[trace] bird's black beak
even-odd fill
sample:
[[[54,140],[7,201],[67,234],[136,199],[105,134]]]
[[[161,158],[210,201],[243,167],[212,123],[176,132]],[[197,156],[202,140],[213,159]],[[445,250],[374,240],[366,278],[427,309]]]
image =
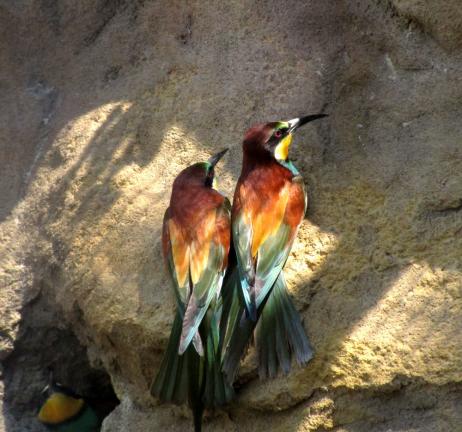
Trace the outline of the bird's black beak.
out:
[[[208,162],[213,168],[225,154],[228,151],[228,147],[220,152],[214,155],[209,158]]]
[[[326,114],[316,114],[314,115],[310,115],[299,118],[295,118],[291,120],[288,121],[289,125],[289,132],[292,132],[302,126],[310,122],[318,119],[323,118],[329,116]]]
[[[47,368],[48,374],[48,382],[46,386],[42,389],[41,394],[44,394],[48,392],[52,387],[54,379],[54,373],[52,368]]]

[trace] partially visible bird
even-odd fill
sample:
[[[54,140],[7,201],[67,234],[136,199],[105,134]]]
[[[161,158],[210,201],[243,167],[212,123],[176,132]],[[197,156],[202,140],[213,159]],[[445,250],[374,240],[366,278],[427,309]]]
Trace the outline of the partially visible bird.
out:
[[[54,381],[51,373],[49,383],[42,392],[46,395],[46,399],[41,407],[37,416],[39,421],[50,429],[59,432],[96,432],[100,430],[102,419],[91,405],[81,396],[76,393],[71,389],[60,384]]]
[[[246,132],[243,144],[243,161],[242,170],[235,191],[232,212],[232,237],[237,261],[235,269],[230,269],[223,291],[224,301],[223,347],[224,353],[223,371],[232,383],[241,359],[254,333],[259,361],[259,374],[261,378],[274,377],[281,369],[285,374],[290,370],[292,353],[299,364],[305,364],[313,357],[313,351],[305,332],[298,312],[294,306],[288,291],[282,270],[288,257],[298,229],[303,219],[307,205],[307,199],[303,179],[288,156],[293,132],[301,126],[327,115],[318,114],[295,119],[255,125]]]
[[[219,331],[222,307],[220,293],[223,279],[227,264],[230,242],[230,204],[227,198],[214,189],[215,165],[228,150],[224,150],[203,163],[197,163],[183,170],[174,181],[169,207],[165,212],[162,237],[163,255],[174,290],[177,308],[167,349],[156,378],[151,388],[152,394],[163,401],[178,403],[188,402],[193,412],[195,431],[200,431],[204,408],[213,407],[225,404],[233,397],[233,390],[221,372],[221,345]]]

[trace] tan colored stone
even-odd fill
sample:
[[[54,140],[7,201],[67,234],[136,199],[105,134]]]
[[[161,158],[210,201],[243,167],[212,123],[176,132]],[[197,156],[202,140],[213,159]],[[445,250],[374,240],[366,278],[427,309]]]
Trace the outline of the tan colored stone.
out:
[[[21,337],[21,324],[37,298],[46,299],[63,314],[67,323],[86,347],[93,365],[107,369],[122,403],[106,421],[103,430],[112,432],[155,429],[185,430],[192,425],[188,409],[157,405],[149,394],[149,385],[158,368],[173,319],[174,304],[162,264],[159,239],[162,216],[168,202],[172,181],[182,168],[228,146],[231,150],[218,169],[220,186],[230,197],[240,168],[240,143],[245,128],[254,122],[325,111],[331,117],[298,133],[291,152],[308,185],[310,206],[285,270],[290,289],[317,353],[306,368],[295,367],[291,375],[264,382],[256,380],[254,352],[246,358],[239,381],[237,401],[222,411],[206,414],[205,430],[224,431],[452,431],[461,422],[462,338],[459,325],[462,311],[462,239],[461,60],[454,53],[458,45],[458,12],[451,13],[454,2],[442,7],[421,2],[393,1],[398,16],[383,2],[189,2],[64,2],[0,1],[0,91],[5,102],[0,110],[1,169],[0,240],[0,358],[8,357]],[[436,38],[444,50],[418,28],[403,26],[402,16],[410,16]]]
[[[462,39],[462,12],[460,4],[457,0],[451,1],[438,2],[426,0],[393,0],[393,4],[397,11],[412,21],[414,21],[426,31],[433,35],[441,45],[450,50],[456,49],[461,47]]]

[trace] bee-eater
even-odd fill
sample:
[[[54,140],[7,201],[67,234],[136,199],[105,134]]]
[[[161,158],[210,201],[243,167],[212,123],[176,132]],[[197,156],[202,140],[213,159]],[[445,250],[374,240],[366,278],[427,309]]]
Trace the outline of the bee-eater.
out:
[[[307,200],[303,179],[288,156],[294,130],[303,125],[326,115],[318,114],[290,120],[255,125],[246,132],[243,143],[243,161],[242,170],[235,191],[232,213],[232,235],[238,269],[232,270],[224,288],[224,314],[226,318],[223,347],[224,353],[223,371],[232,383],[240,361],[255,329],[255,339],[259,361],[259,374],[261,378],[274,377],[280,368],[285,374],[290,371],[292,352],[299,364],[304,364],[312,358],[313,352],[298,313],[290,297],[282,271],[305,213],[307,205]]]
[[[221,405],[229,401],[233,393],[221,370],[221,346],[219,332],[222,306],[220,292],[227,263],[230,244],[230,216],[231,206],[228,199],[214,189],[215,166],[227,150],[224,150],[203,163],[197,163],[185,169],[178,175],[173,184],[170,205],[164,215],[162,239],[163,255],[176,297],[176,313],[167,349],[157,376],[151,388],[152,394],[163,401],[178,403],[188,402],[193,412],[195,430],[200,432],[203,411],[205,407],[213,407]]]
[[[51,378],[49,383],[42,392],[48,396],[38,412],[38,420],[51,430],[62,432],[99,432],[102,419],[93,408],[83,397],[77,394],[71,389],[56,382]]]

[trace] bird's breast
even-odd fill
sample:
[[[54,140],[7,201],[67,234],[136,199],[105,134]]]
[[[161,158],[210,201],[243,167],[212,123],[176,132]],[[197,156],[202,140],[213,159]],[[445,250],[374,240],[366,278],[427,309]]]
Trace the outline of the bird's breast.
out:
[[[269,237],[277,232],[283,222],[293,228],[294,234],[303,217],[305,209],[305,195],[303,187],[303,182],[292,181],[292,178],[276,178],[273,176],[267,176],[261,175],[257,177],[250,178],[239,185],[238,194],[238,203],[246,224],[250,225],[252,229],[252,239],[251,252],[253,257],[255,257],[260,247],[265,241]]]

